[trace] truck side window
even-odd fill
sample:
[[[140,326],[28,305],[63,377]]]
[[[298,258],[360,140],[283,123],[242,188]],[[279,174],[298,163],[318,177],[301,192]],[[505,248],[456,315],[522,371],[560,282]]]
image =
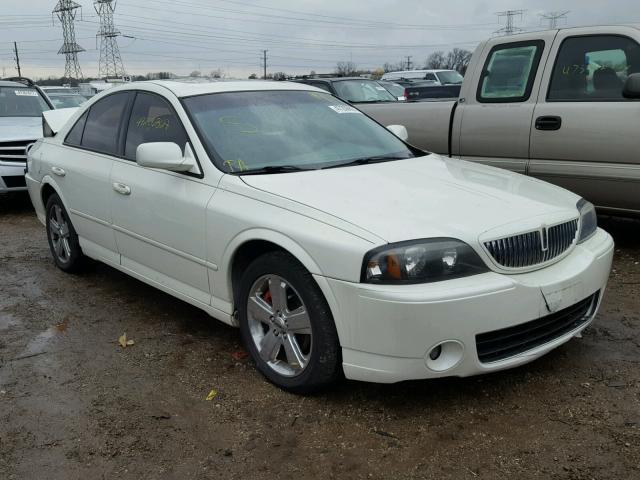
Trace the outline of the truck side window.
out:
[[[625,100],[622,94],[624,84],[629,74],[640,72],[640,46],[634,41],[628,37],[609,35],[595,35],[591,36],[571,37],[564,40],[559,50],[552,74],[547,101],[621,101]]]
[[[529,99],[544,46],[544,41],[528,41],[504,44],[493,47],[486,60],[478,87],[477,100],[482,103],[498,103],[523,102]]]

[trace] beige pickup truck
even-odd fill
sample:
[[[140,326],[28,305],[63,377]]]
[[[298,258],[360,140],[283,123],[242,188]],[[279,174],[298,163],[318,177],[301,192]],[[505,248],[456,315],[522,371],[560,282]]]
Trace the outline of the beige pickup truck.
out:
[[[640,26],[597,26],[546,31],[490,39],[479,45],[474,53],[457,101],[357,105],[361,110],[384,125],[401,124],[407,128],[410,143],[422,149],[508,169],[558,184],[587,198],[602,210],[610,213],[640,215]]]

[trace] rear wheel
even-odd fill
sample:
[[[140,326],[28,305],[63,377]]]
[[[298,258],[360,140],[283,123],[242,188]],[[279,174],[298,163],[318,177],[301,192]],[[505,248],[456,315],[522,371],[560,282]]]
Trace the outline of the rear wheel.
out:
[[[267,379],[281,388],[297,393],[309,393],[325,387],[340,377],[341,371],[340,349],[337,334],[331,313],[322,293],[309,272],[286,252],[271,252],[261,256],[248,267],[241,278],[238,310],[243,340],[259,370]]]
[[[58,267],[64,271],[69,272],[76,272],[86,265],[86,258],[83,254],[79,244],[78,236],[62,203],[62,202],[57,194],[52,194],[49,198],[46,205],[46,227],[49,246],[55,262]]]

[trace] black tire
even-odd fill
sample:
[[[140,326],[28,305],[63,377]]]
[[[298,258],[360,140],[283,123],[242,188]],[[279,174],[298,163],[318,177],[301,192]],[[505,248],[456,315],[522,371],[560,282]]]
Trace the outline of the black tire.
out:
[[[60,198],[57,194],[52,194],[49,198],[46,204],[46,225],[47,237],[51,253],[58,268],[69,273],[75,273],[83,270],[87,264],[87,257],[84,256],[79,243],[78,236],[67,212]],[[68,227],[68,234],[67,238],[69,249],[69,254],[62,258],[56,251],[54,244],[54,235],[52,233],[52,215],[55,208],[59,208],[59,213]]]
[[[332,314],[324,296],[310,273],[294,258],[286,252],[278,251],[264,254],[251,263],[240,278],[237,308],[242,339],[258,369],[270,382],[283,389],[298,394],[312,393],[327,387],[342,377],[342,362],[339,341]],[[309,360],[305,368],[298,375],[291,377],[279,374],[262,359],[250,332],[247,307],[252,287],[256,281],[266,275],[276,275],[283,278],[294,288],[305,305],[311,324],[311,348]]]

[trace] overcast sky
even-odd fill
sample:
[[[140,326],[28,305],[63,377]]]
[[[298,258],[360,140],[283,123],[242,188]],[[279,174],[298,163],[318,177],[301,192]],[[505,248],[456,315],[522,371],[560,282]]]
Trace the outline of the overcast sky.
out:
[[[118,42],[126,71],[130,74],[164,71],[185,75],[195,70],[207,73],[219,68],[229,76],[245,78],[251,73],[261,74],[262,50],[267,49],[268,72],[284,71],[288,73],[331,72],[338,61],[352,61],[362,68],[376,68],[387,62],[398,62],[409,54],[417,67],[434,51],[458,47],[472,50],[478,42],[490,36],[505,23],[495,13],[506,10],[525,9],[522,19],[516,17],[516,26],[528,31],[541,29],[545,24],[539,14],[569,10],[565,24],[569,26],[640,22],[639,0],[479,0],[449,0],[443,1],[401,0],[118,0],[114,18],[115,25],[125,37],[119,37]],[[62,43],[62,29],[57,19],[53,21],[51,12],[58,0],[0,0],[0,67],[4,76],[16,75],[12,49],[14,40],[18,42],[23,75],[33,77],[61,76],[64,72],[64,55],[56,55]],[[77,42],[87,50],[78,55],[84,76],[97,76],[99,51],[95,36],[99,23],[91,0],[76,0],[82,7],[78,12],[75,27]]]

